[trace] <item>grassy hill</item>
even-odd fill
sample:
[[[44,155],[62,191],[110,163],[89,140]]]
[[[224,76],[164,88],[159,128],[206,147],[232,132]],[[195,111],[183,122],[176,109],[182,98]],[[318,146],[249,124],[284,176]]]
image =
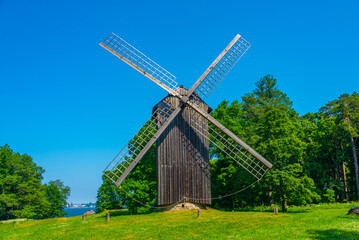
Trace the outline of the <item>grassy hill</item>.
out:
[[[211,209],[201,211],[201,219],[197,219],[197,211],[162,212],[140,215],[127,215],[123,210],[119,216],[116,211],[111,211],[111,221],[106,221],[106,213],[88,216],[83,223],[81,216],[65,218],[4,222],[0,223],[0,239],[72,239],[151,239],[359,239],[359,216],[349,216],[345,214],[353,206],[359,206],[358,202],[350,204],[339,204],[290,208],[288,213],[275,215],[271,212],[225,212]]]

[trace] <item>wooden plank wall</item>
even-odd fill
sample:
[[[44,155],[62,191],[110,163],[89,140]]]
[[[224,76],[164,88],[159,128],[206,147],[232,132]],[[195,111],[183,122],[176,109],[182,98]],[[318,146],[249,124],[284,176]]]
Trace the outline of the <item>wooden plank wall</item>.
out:
[[[207,139],[190,127],[191,121],[196,121],[203,126],[203,129],[207,129],[208,123],[206,119],[198,115],[194,117],[193,114],[198,114],[193,112],[188,108],[184,108],[156,142],[158,189],[158,205],[164,205],[174,203],[186,198],[188,202],[192,202],[204,204],[211,204],[211,199],[210,171],[209,164],[209,148]],[[172,96],[168,96],[154,107],[159,109],[169,102],[175,108],[178,104],[178,99]],[[208,112],[208,106],[201,101],[200,107]],[[181,94],[185,94],[186,90],[183,88],[176,91],[182,91]],[[203,134],[207,135],[209,133],[205,132]]]

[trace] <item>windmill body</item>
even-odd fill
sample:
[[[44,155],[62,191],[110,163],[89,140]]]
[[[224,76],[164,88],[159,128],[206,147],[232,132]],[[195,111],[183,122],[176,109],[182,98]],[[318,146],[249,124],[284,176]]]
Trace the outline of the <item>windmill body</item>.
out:
[[[103,173],[114,183],[119,186],[150,148],[156,143],[158,184],[158,197],[157,204],[166,205],[185,201],[204,205],[211,203],[210,173],[209,164],[209,143],[222,151],[225,156],[232,159],[242,168],[246,170],[259,181],[273,165],[209,114],[211,110],[203,101],[203,97],[208,97],[248,49],[251,45],[239,35],[235,37],[193,85],[189,90],[178,85],[174,76],[141,52],[112,32],[100,45],[104,48],[167,91],[170,94],[154,107],[152,115],[106,168]]]
[[[157,201],[158,205],[168,205],[189,199],[186,201],[204,205],[211,204],[211,193],[210,174],[209,157],[208,124],[208,120],[192,110],[188,107],[184,107],[169,125],[160,137],[156,141],[157,171],[157,187],[158,197]],[[173,108],[179,105],[179,99],[170,94],[155,106],[153,112],[160,108],[164,108],[167,104],[171,104]],[[200,99],[196,98],[196,103],[203,111],[210,112],[211,108]],[[198,132],[190,126],[195,125],[190,121],[194,121],[202,127],[201,132]],[[186,95],[188,90],[182,87],[175,89],[181,95]],[[194,113],[198,115],[193,117]],[[158,124],[158,128],[162,127]],[[161,119],[161,116],[156,117]]]

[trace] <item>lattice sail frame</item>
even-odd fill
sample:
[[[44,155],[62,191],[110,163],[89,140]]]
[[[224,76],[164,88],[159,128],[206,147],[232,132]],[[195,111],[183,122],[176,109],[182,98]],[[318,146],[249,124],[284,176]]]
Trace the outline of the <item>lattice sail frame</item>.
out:
[[[170,73],[158,64],[138,50],[130,44],[112,32],[100,45],[110,52],[112,53],[144,75],[149,75],[152,77],[151,80],[158,84],[161,83],[169,88],[173,90],[177,88],[178,84],[176,81],[176,77]]]
[[[260,180],[266,173],[270,168],[258,159],[251,153],[229,136],[216,126],[209,121],[204,118],[195,110],[191,108],[191,116],[197,119],[190,122],[192,128],[199,134],[208,139],[208,141],[217,147],[227,156],[234,160],[235,162],[246,170],[257,179]],[[207,129],[204,129],[200,121],[208,121]],[[208,130],[208,136],[202,133]]]
[[[144,123],[140,129],[135,135],[123,148],[118,154],[110,163],[103,172],[109,179],[115,183],[119,181],[120,177],[135,159],[139,153],[143,150],[150,140],[151,140],[158,130],[158,124],[163,125],[168,119],[174,110],[169,103],[166,106],[153,112],[152,116]]]
[[[205,97],[209,97],[210,95],[219,84],[240,59],[246,52],[250,47],[252,45],[239,35],[237,35],[234,40],[230,44],[227,49],[223,50],[223,56],[215,60],[215,62],[211,64],[209,71],[204,78],[197,87],[195,91],[201,98]]]

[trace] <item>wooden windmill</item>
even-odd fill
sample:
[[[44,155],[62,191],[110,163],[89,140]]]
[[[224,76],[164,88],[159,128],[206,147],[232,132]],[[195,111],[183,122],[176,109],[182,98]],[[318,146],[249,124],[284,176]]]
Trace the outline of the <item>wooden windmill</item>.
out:
[[[236,36],[194,84],[189,90],[178,85],[174,76],[121,38],[112,32],[100,45],[142,74],[170,93],[153,108],[153,114],[145,123],[136,134],[105,169],[103,173],[118,186],[119,186],[152,145],[156,142],[157,166],[158,205],[166,205],[179,202],[184,199],[189,202],[201,204],[211,204],[211,195],[209,165],[209,142],[215,145],[247,171],[259,180],[273,165],[269,162],[209,114],[212,109],[203,102],[202,98],[208,97],[251,45],[239,35]]]

